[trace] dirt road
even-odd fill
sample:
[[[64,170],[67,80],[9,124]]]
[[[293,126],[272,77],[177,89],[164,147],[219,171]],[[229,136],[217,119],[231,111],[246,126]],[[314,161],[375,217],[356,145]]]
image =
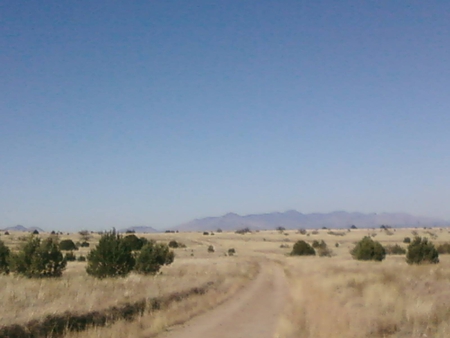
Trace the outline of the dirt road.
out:
[[[159,336],[162,338],[232,338],[248,338],[252,337],[265,338],[273,338],[275,327],[277,320],[283,309],[286,299],[287,288],[285,276],[282,268],[274,263],[264,263],[257,278],[232,298],[213,310],[197,317],[188,322],[183,325],[173,328]]]

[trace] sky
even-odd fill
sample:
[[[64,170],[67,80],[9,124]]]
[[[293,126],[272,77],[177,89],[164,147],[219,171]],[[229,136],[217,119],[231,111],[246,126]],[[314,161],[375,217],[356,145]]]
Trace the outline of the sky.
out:
[[[450,220],[450,2],[445,0],[377,1],[286,0],[172,1],[16,1],[2,0],[0,6],[0,228],[19,225],[71,231],[82,229],[100,230],[141,225],[164,229],[198,218],[234,212],[242,215],[294,209],[304,213],[340,210],[366,212],[404,212]]]

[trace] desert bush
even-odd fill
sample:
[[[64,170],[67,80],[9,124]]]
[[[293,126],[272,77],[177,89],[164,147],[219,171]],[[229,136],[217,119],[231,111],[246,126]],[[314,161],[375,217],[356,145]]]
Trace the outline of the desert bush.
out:
[[[10,235],[8,231],[6,231],[5,230],[4,235]]]
[[[10,249],[5,245],[3,241],[0,240],[0,274],[8,274],[9,272],[9,263]]]
[[[361,260],[369,260],[382,261],[385,257],[386,253],[384,247],[378,242],[373,240],[371,237],[365,236],[362,240],[357,243],[355,247],[351,250],[351,254],[354,259]]]
[[[142,240],[135,235],[133,233],[122,238],[122,240],[125,244],[129,246],[132,251],[136,251],[141,250],[144,244]]]
[[[299,233],[303,235],[305,235],[307,232],[307,230],[302,228],[298,230]]]
[[[177,248],[179,247],[179,243],[175,240],[171,240],[168,244],[169,247],[172,248]]]
[[[280,248],[288,248],[291,247],[287,244],[282,244],[281,243]]]
[[[163,265],[167,265],[171,264],[174,260],[174,252],[170,250],[168,245],[161,243],[157,243],[153,241],[149,241],[141,250],[140,254],[137,256],[135,268],[136,272],[143,274],[154,274],[158,272]]]
[[[184,243],[178,242],[175,240],[171,240],[168,245],[171,248],[186,248],[186,245]],[[213,235],[213,233],[210,234]]]
[[[59,246],[60,250],[67,251],[79,250],[78,249],[78,248],[73,241],[69,239],[65,239],[65,240],[60,241]]]
[[[60,277],[66,266],[66,262],[60,249],[57,239],[50,237],[42,241],[41,239],[32,235],[29,238],[27,242],[23,244],[18,253],[10,254],[10,267],[11,271],[25,276],[30,278],[49,277]]]
[[[84,242],[81,242],[79,246],[82,247],[89,247],[90,245],[90,243],[86,241],[82,241]]]
[[[69,252],[67,252],[64,257],[64,258],[67,262],[72,261],[76,261],[76,257],[74,253],[71,251]]]
[[[209,235],[209,232],[205,231],[204,233],[203,231],[203,235]]]
[[[207,251],[211,253],[215,252],[214,246],[213,245],[209,245],[208,248],[208,250]]]
[[[228,249],[228,254],[229,256],[233,256],[236,252],[237,251],[233,248],[229,248],[231,249]]]
[[[411,241],[410,237],[405,237],[403,241],[403,243],[411,243]]]
[[[81,255],[77,257],[77,261],[80,262],[85,262],[86,261],[86,257],[82,255]]]
[[[345,236],[346,234],[345,232],[333,231],[328,231],[327,234],[337,236]]]
[[[312,247],[315,249],[322,248],[326,248],[327,246],[327,245],[322,239],[320,242],[316,240],[315,239],[312,243]]]
[[[79,231],[79,234],[82,241],[89,241],[91,237],[91,235],[89,231],[87,230],[81,230],[83,231]],[[101,234],[103,233],[98,233]]]
[[[332,250],[326,246],[325,247],[321,247],[317,249],[317,253],[319,257],[332,257],[334,254]]]
[[[224,231],[220,228],[218,228],[216,232],[218,233],[222,233]]]
[[[408,245],[408,249],[407,253],[406,260],[408,264],[439,263],[439,254],[435,247],[434,247],[433,243],[429,242],[427,238],[415,237],[412,242]]]
[[[122,237],[113,230],[102,235],[97,246],[92,250],[91,250],[87,256],[87,263],[86,271],[88,274],[98,278],[115,277],[122,277],[127,275],[133,269],[135,262],[130,245],[124,241]]]
[[[314,249],[311,245],[306,242],[302,240],[300,240],[295,243],[292,250],[291,255],[314,255],[316,254]]]
[[[235,231],[235,233],[240,234],[252,233],[251,232],[250,230],[247,226],[246,228],[240,229]]]
[[[314,229],[311,233],[314,235],[320,234],[319,233],[319,231],[315,230]]]
[[[440,244],[437,248],[438,253],[441,254],[449,254],[450,252],[450,243],[442,243],[444,244]]]
[[[386,254],[397,255],[401,255],[406,254],[406,249],[397,244],[393,245],[387,245],[383,248],[385,248]]]
[[[32,234],[35,235],[39,235],[39,231],[35,229],[36,230],[33,230]]]

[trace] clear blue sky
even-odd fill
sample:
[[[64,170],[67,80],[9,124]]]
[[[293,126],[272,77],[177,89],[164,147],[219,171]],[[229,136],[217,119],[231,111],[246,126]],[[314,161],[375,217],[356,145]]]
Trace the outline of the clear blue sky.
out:
[[[295,209],[304,213],[337,211],[385,212],[400,211],[450,220],[450,1],[233,1],[102,1],[4,1],[0,5],[0,228],[19,224],[64,230],[121,228],[140,224],[164,228],[205,216],[216,216],[231,212],[245,214]]]

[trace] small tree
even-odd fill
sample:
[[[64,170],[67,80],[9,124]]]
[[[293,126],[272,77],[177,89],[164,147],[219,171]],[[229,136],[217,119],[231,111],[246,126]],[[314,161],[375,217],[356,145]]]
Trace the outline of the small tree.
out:
[[[66,260],[63,257],[63,255],[59,248],[59,244],[57,239],[53,237],[50,237],[42,241],[39,237],[31,236],[17,254],[12,254],[10,259],[11,265],[11,271],[25,276],[30,278],[49,277],[60,277],[67,264]]]
[[[406,258],[407,263],[410,264],[434,263],[439,263],[439,254],[435,247],[434,247],[433,243],[429,242],[427,238],[415,237],[411,243],[409,244],[407,253]]]
[[[91,250],[87,256],[87,264],[86,271],[88,274],[98,278],[115,277],[122,277],[128,275],[133,268],[135,263],[131,248],[127,243],[123,241],[121,236],[113,229],[113,230],[102,235],[97,246],[92,250]]]
[[[172,263],[174,259],[174,252],[169,249],[168,245],[161,243],[157,243],[153,241],[149,241],[142,249],[136,260],[135,270],[139,273],[144,274],[156,274],[160,269],[164,265],[168,265]]]
[[[306,242],[302,240],[299,241],[297,241],[294,245],[291,254],[292,256],[297,255],[315,255],[316,253],[314,249],[311,245]]]
[[[370,260],[381,261],[385,259],[386,253],[384,248],[379,242],[375,241],[369,236],[365,236],[362,240],[358,242],[351,252],[354,259],[361,260]]]
[[[75,244],[72,240],[68,239],[65,240],[62,240],[59,244],[59,246],[60,250],[67,251],[79,250]]]
[[[9,272],[9,263],[10,249],[5,245],[3,241],[0,240],[0,274],[8,274]]]

